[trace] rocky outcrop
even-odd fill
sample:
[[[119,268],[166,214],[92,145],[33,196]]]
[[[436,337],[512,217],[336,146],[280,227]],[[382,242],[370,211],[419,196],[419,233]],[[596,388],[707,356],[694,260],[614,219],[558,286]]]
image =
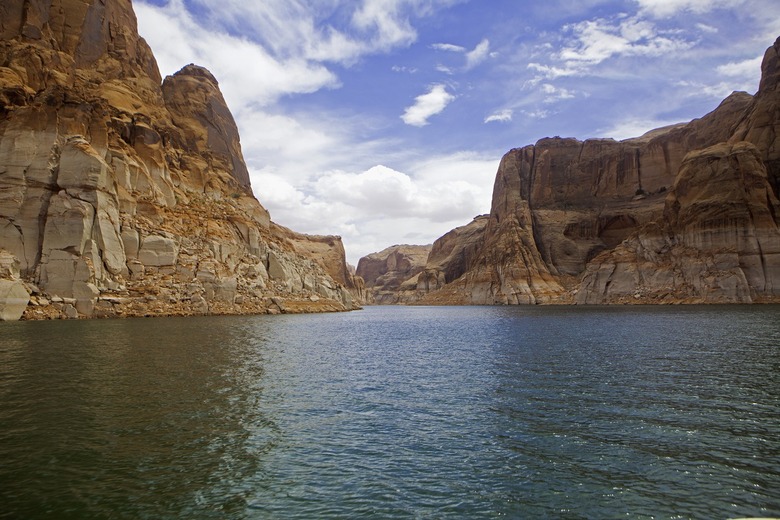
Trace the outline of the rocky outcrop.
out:
[[[724,143],[689,154],[684,161],[674,187],[666,199],[663,218],[653,223],[612,250],[603,253],[589,263],[576,296],[577,303],[618,303],[636,300],[648,302],[729,303],[750,303],[758,301],[774,301],[780,297],[780,231],[776,217],[780,212],[780,205],[773,192],[758,150],[751,143],[739,142],[733,145]]]
[[[191,160],[185,165],[189,176],[200,178],[205,185],[212,178],[207,172],[227,172],[248,192],[250,188],[250,180],[248,171],[243,158],[237,126],[219,90],[217,81],[210,72],[203,68],[189,64],[176,74],[165,79],[162,88],[165,104],[171,114],[176,129],[181,130],[171,135],[172,147],[189,152]]]
[[[30,295],[24,283],[20,280],[18,262],[13,255],[4,250],[0,249],[0,321],[16,321],[22,316],[30,300]]]
[[[474,218],[471,223],[454,229],[435,241],[431,249],[424,269],[419,275],[417,281],[417,290],[422,297],[447,285],[460,277],[466,272],[482,246],[485,230],[489,219],[487,215],[481,215]]]
[[[748,141],[756,146],[763,162],[767,169],[768,177],[777,196],[780,192],[780,116],[778,112],[780,105],[780,37],[774,44],[766,50],[762,63],[762,75],[759,88],[746,115],[731,136],[729,142]]]
[[[45,2],[9,1],[0,6],[0,245],[18,266],[18,280],[32,296],[24,312],[26,318],[345,310],[355,307],[361,299],[356,279],[347,276],[342,243],[338,237],[306,237],[272,224],[268,213],[253,196],[236,126],[213,75],[192,64],[162,82],[152,52],[138,34],[130,0],[50,0]]]
[[[417,276],[425,267],[432,246],[394,245],[380,252],[369,255],[360,259],[357,268],[357,276],[361,277],[365,284],[366,298],[366,303],[383,304],[408,303],[414,296],[417,286]]]
[[[495,181],[491,212],[475,248],[463,249],[458,255],[459,276],[450,280],[433,269],[416,278],[428,292],[421,302],[454,304],[728,302],[780,301],[777,286],[778,217],[777,202],[780,168],[780,39],[765,52],[760,87],[755,96],[738,92],[725,99],[713,112],[689,123],[662,128],[629,140],[545,138],[530,146],[512,150],[503,157]]]

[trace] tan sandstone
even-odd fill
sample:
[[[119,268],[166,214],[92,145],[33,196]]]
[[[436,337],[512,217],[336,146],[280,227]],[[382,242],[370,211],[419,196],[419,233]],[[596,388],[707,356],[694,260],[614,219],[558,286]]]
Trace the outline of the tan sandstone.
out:
[[[206,70],[191,64],[163,82],[151,51],[138,32],[130,0],[52,0],[45,2],[10,0],[0,6],[0,214],[0,247],[19,264],[19,281],[34,295],[24,310],[24,318],[139,316],[349,310],[362,302],[360,280],[348,274],[340,237],[307,237],[276,226],[252,193],[237,128],[215,78]],[[5,299],[22,297],[18,290]]]

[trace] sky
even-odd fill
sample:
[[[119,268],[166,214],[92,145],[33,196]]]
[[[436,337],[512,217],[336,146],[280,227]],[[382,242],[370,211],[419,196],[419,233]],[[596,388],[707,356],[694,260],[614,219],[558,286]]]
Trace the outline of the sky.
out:
[[[254,192],[276,223],[302,233],[341,235],[351,265],[361,257],[396,244],[428,244],[450,230],[490,211],[493,184],[499,161],[506,152],[550,136],[625,139],[667,125],[704,116],[733,91],[757,91],[762,53],[780,36],[780,1],[770,0],[134,0],[140,32],[152,48],[164,77],[193,62],[212,71],[237,122]]]

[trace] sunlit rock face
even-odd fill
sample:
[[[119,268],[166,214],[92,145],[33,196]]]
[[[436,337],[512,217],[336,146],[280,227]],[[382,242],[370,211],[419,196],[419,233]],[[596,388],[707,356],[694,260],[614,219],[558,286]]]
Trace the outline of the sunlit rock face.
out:
[[[24,311],[25,318],[343,310],[355,307],[361,299],[358,280],[348,274],[340,237],[308,237],[272,224],[268,212],[253,196],[236,125],[213,75],[192,64],[162,81],[153,54],[138,32],[130,0],[60,0],[38,1],[7,0],[0,7],[0,210],[0,246],[18,266],[18,280],[32,296]]]
[[[765,54],[759,91],[755,96],[735,91],[712,112],[697,120],[652,131],[629,140],[545,138],[532,145],[512,150],[503,157],[496,176],[491,211],[476,240],[469,238],[471,246],[455,248],[459,275],[441,276],[431,258],[416,282],[425,292],[422,303],[464,304],[710,302],[777,301],[777,253],[780,243],[777,231],[777,198],[780,173],[780,38]]]

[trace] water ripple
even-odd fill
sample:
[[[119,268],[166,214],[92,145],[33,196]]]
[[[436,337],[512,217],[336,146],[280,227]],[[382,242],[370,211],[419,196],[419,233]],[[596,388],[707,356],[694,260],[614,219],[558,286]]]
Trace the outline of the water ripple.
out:
[[[609,308],[370,308],[361,312],[333,315],[1,324],[0,356],[0,518],[721,518],[780,515],[780,307]]]

